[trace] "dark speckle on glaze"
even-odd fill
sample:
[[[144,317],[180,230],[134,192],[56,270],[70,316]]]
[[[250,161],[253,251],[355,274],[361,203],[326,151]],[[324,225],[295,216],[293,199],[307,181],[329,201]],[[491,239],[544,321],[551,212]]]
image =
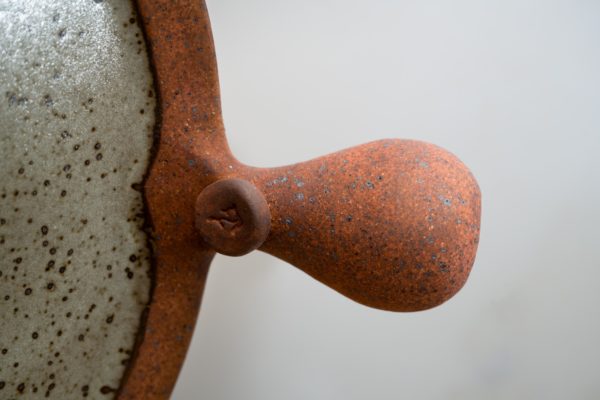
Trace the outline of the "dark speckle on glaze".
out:
[[[141,191],[131,188],[144,180],[153,142],[155,98],[147,96],[154,91],[145,48],[132,4],[126,1],[50,1],[27,2],[7,0],[0,15],[0,46],[3,56],[0,72],[0,305],[0,398],[109,399],[114,397],[130,360],[143,312],[148,303],[150,290],[150,252],[144,229],[144,207]]]

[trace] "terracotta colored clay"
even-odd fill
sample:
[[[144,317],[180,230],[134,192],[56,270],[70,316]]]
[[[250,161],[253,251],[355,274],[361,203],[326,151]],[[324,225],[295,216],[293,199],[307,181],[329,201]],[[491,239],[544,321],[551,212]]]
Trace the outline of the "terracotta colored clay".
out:
[[[262,245],[269,233],[271,217],[268,204],[260,191],[253,185],[247,181],[239,179],[224,179],[216,182],[203,189],[196,201],[196,227],[204,240],[210,247],[223,254],[233,256],[240,256],[246,254]]]
[[[168,399],[178,375],[194,328],[207,271],[214,252],[207,244],[217,234],[204,231],[197,216],[236,215],[234,221],[240,228],[248,221],[243,210],[226,200],[221,207],[196,201],[207,185],[225,179],[241,179],[250,183],[265,197],[271,216],[269,234],[260,249],[289,262],[343,294],[365,305],[388,310],[403,311],[423,310],[441,304],[462,287],[473,264],[479,235],[480,195],[476,181],[465,166],[454,156],[436,146],[416,141],[384,140],[366,144],[303,163],[272,169],[253,168],[239,163],[230,153],[224,133],[214,50],[206,8],[202,1],[137,0],[155,70],[160,112],[159,147],[145,186],[146,199],[151,220],[156,259],[154,288],[144,330],[140,334],[139,345],[119,394],[120,399]],[[224,252],[242,253],[262,242],[256,239],[241,246],[212,242]],[[250,232],[265,225],[250,223]]]
[[[228,153],[221,120],[218,82],[213,43],[205,4],[199,1],[143,0],[137,3],[154,69],[159,103],[159,121],[157,128],[159,144],[150,173],[145,183],[145,195],[152,226],[155,261],[154,286],[144,328],[140,332],[139,343],[117,397],[121,399],[165,399],[169,397],[177,378],[193,333],[209,265],[214,253],[201,240],[194,226],[194,203],[202,188],[217,180],[217,172],[226,168],[226,161],[213,161]]]
[[[394,311],[419,311],[439,305],[456,293],[465,283],[474,260],[479,236],[480,192],[476,182],[468,170],[456,157],[434,145],[409,140],[382,140],[345,150],[304,163],[273,169],[248,169],[245,173],[264,193],[271,209],[272,221],[271,234],[260,249],[291,263],[337,291],[367,306]]]

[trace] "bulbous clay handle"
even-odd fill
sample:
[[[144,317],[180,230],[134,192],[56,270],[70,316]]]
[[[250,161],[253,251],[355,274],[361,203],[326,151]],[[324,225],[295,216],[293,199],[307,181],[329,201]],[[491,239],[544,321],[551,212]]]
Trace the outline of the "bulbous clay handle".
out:
[[[416,311],[433,307],[446,301],[464,285],[474,261],[479,235],[480,213],[480,191],[474,178],[466,167],[452,154],[431,144],[407,140],[381,140],[345,150],[306,162],[284,167],[268,169],[243,168],[237,177],[218,181],[202,190],[196,205],[196,225],[202,236],[216,251],[231,255],[241,255],[257,248],[289,262],[315,278],[357,302],[376,308],[397,311]]]

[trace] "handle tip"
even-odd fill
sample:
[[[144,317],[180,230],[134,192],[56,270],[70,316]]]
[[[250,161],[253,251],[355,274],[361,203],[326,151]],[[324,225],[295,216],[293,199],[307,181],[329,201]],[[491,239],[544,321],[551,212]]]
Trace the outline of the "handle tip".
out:
[[[394,311],[418,311],[434,307],[448,300],[464,285],[474,261],[479,235],[480,207],[480,192],[476,181],[465,165],[452,154],[434,145],[417,141],[395,139],[372,142],[303,163],[270,171],[262,177],[262,189],[270,203],[273,224],[270,236],[260,249],[287,261],[346,296],[367,306]]]

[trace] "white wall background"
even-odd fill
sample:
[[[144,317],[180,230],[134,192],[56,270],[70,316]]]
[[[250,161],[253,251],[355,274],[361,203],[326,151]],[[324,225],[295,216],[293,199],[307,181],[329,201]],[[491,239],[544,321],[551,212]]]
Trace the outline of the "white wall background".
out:
[[[212,266],[194,340],[174,396],[176,400],[198,399],[221,400],[506,399],[600,399],[600,116],[600,1],[549,1],[517,0],[489,1],[209,0],[222,84],[224,114],[232,149],[243,162],[264,167],[296,162],[383,137],[415,138],[436,143],[455,153],[472,169],[484,194],[480,249],[469,282],[456,297],[436,309],[416,314],[398,314],[372,310],[352,302],[285,263],[259,252],[237,259],[218,256]]]

